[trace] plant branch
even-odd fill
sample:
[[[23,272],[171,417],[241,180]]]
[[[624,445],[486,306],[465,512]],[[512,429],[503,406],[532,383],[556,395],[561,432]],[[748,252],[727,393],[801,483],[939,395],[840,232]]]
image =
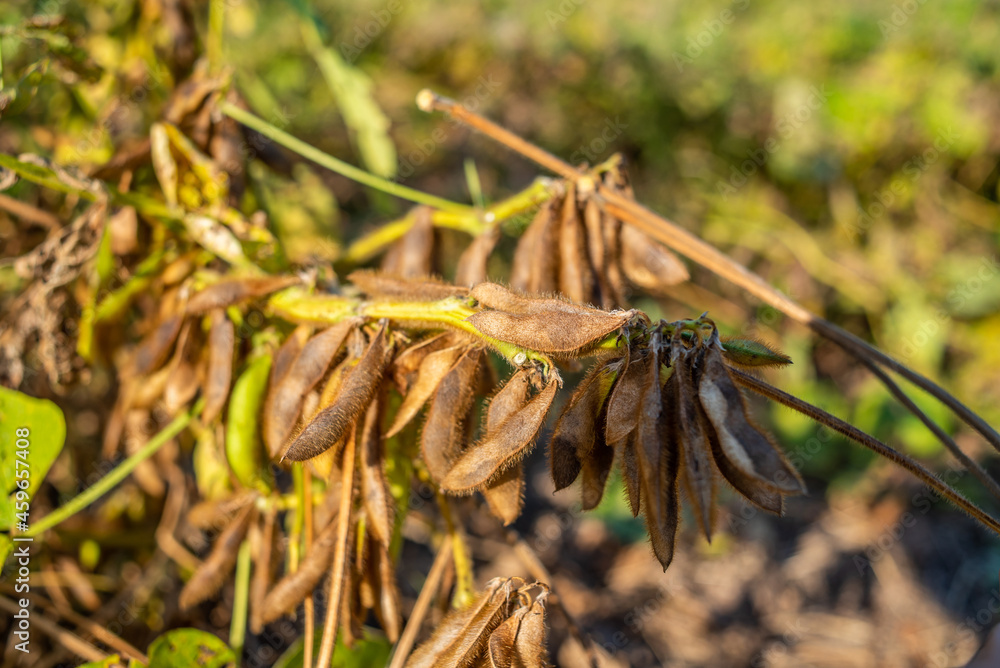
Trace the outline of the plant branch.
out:
[[[1000,523],[958,492],[953,490],[930,471],[915,460],[845,421],[823,410],[785,392],[751,375],[737,369],[729,368],[730,372],[738,383],[759,394],[791,408],[832,429],[895,463],[908,471],[938,493],[947,498],[955,505],[1000,536]]]
[[[457,213],[466,213],[473,210],[471,207],[425,193],[384,179],[336,158],[283,131],[251,113],[224,101],[219,107],[222,112],[240,123],[319,165],[362,184],[402,199]]]
[[[633,226],[719,276],[731,282],[825,338],[835,342],[860,360],[871,359],[903,376],[942,402],[1000,452],[1000,434],[975,413],[940,386],[854,335],[811,312],[767,283],[764,279],[698,237],[633,200],[601,184],[597,184],[597,191],[608,213]],[[450,100],[425,89],[417,95],[417,106],[425,111],[438,110],[446,113],[564,178],[576,181],[586,176],[583,172],[496,124]]]

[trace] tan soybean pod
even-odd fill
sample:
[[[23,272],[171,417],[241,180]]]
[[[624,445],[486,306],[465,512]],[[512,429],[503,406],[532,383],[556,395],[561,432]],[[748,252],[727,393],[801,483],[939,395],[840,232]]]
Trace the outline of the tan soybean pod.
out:
[[[765,484],[774,491],[786,494],[796,494],[805,491],[805,486],[797,472],[787,461],[777,446],[750,421],[742,393],[733,381],[725,365],[720,348],[712,346],[707,351],[698,389],[700,401],[707,417],[716,434],[722,453],[742,474]]]
[[[245,506],[218,536],[209,555],[188,581],[182,590],[179,599],[179,604],[182,609],[188,609],[213,595],[220,589],[235,566],[239,547],[246,534],[255,511],[254,506]]]
[[[472,241],[459,258],[455,274],[455,284],[459,286],[470,287],[487,280],[489,258],[500,237],[499,227],[494,225],[487,228]]]
[[[209,324],[208,357],[203,389],[205,404],[201,418],[207,424],[212,422],[222,411],[229,393],[232,381],[234,348],[235,348],[235,326],[222,309],[213,309],[209,315]]]
[[[420,206],[415,208],[411,214],[413,221],[409,230],[395,243],[391,246],[383,259],[382,269],[388,273],[397,275],[404,278],[414,278],[431,275],[433,268],[434,244],[435,233],[432,216],[433,212],[431,208],[426,206]]]
[[[338,395],[329,406],[321,410],[287,446],[281,456],[281,460],[303,461],[316,457],[339,443],[371,400],[382,381],[391,347],[387,342],[387,325],[383,323],[359,362],[345,377]]]
[[[357,270],[348,275],[348,280],[360,289],[362,293],[374,298],[396,298],[406,301],[435,301],[456,296],[463,296],[468,293],[468,289],[442,280],[425,276],[417,277],[410,277],[369,270]]]
[[[575,303],[589,303],[593,300],[594,279],[587,248],[587,234],[572,188],[564,201],[561,215],[558,246],[559,260],[559,291]]]
[[[482,310],[468,317],[467,321],[486,336],[527,349],[563,357],[570,357],[588,354],[604,340],[627,324],[635,313],[627,311],[612,313],[597,310],[592,314],[579,313],[570,307],[538,313],[519,315],[497,310]]]
[[[621,266],[626,277],[631,283],[654,295],[666,293],[670,287],[688,280],[690,276],[685,266],[677,256],[649,236],[630,225],[624,224],[621,229],[619,240],[621,251]]]
[[[384,462],[385,456],[381,430],[383,414],[384,398],[379,398],[372,402],[366,411],[361,431],[359,447],[362,501],[367,515],[368,527],[382,545],[388,547],[391,541],[395,517],[395,506],[384,471]]]
[[[421,452],[425,463],[433,479],[440,483],[448,473],[455,458],[460,454],[466,439],[465,417],[474,402],[483,348],[468,346],[439,384],[432,398],[421,435]]]
[[[202,315],[214,309],[222,308],[243,303],[266,296],[272,293],[301,283],[300,278],[293,276],[270,276],[250,278],[226,278],[207,286],[193,295],[187,303],[186,312],[191,315]]]
[[[484,440],[468,449],[459,456],[441,484],[443,490],[456,493],[471,493],[481,488],[510,466],[520,461],[533,444],[551,406],[558,388],[558,379],[554,374],[540,392],[519,407],[515,407],[516,403],[525,399],[524,389],[531,371],[524,369],[518,371],[497,395],[491,404],[492,412],[508,415],[490,430],[489,423]],[[496,403],[502,406],[494,409]]]
[[[429,353],[420,363],[415,383],[406,393],[402,403],[397,411],[392,425],[386,434],[386,438],[391,438],[400,432],[416,415],[428,400],[432,397],[443,380],[458,360],[460,356],[468,350],[468,346],[456,345]]]

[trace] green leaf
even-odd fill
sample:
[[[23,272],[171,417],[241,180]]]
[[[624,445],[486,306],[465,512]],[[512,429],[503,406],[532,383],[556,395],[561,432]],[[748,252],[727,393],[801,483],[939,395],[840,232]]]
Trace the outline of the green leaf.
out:
[[[171,630],[160,636],[150,644],[148,651],[149,661],[148,668],[236,668],[237,662],[234,651],[217,637],[207,632],[190,628]]]
[[[13,540],[6,534],[0,534],[0,571],[2,571],[6,559],[10,554],[13,548]]]
[[[5,388],[0,388],[0,424],[4,425],[0,433],[0,530],[7,531],[14,525],[15,500],[22,503],[31,499],[39,487],[52,464],[63,448],[66,432],[65,420],[61,410],[51,401],[33,398],[19,392]],[[26,485],[23,489],[18,484]]]
[[[116,668],[125,664],[124,663],[118,654],[113,654],[100,661],[90,662],[80,665],[79,668]]]

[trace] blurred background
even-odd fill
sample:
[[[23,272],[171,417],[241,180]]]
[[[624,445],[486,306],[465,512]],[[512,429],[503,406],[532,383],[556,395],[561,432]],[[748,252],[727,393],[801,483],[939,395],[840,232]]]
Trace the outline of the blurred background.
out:
[[[428,0],[277,2],[222,0],[222,59],[233,71],[235,86],[256,114],[323,150],[412,187],[459,201],[470,201],[469,173],[474,166],[487,202],[516,193],[541,173],[534,165],[443,117],[418,111],[413,100],[422,87],[449,96],[573,163],[600,163],[619,151],[627,161],[638,199],[741,261],[807,307],[868,340],[938,382],[996,426],[1000,421],[1000,2],[807,3],[760,0],[693,2],[439,2]],[[791,501],[785,519],[766,518],[733,500],[719,522],[725,532],[709,545],[687,524],[678,561],[662,574],[619,492],[611,493],[596,514],[575,511],[576,493],[549,494],[542,447],[532,458],[537,473],[519,528],[554,572],[565,602],[615,661],[633,665],[832,666],[963,666],[998,619],[1000,542],[897,468],[786,409],[754,405],[806,476],[811,494]],[[127,142],[139,140],[206,47],[208,2],[47,0],[0,5],[0,25],[15,26],[31,15],[66,17],[66,39],[7,29],[1,47],[6,108],[0,118],[0,152],[32,152],[91,171]],[[970,496],[996,512],[968,475],[949,474],[951,461],[933,436],[849,356],[696,266],[690,282],[665,298],[636,303],[651,314],[676,319],[710,311],[725,331],[752,333],[780,346],[796,363],[767,379],[920,458]],[[286,154],[284,170],[249,169],[250,195],[266,205],[292,261],[333,260],[351,238],[405,212],[406,205]],[[993,451],[916,389],[913,399],[994,474],[1000,473]],[[4,258],[27,250],[11,219],[0,213],[0,242]],[[40,203],[56,196],[22,182],[6,194]],[[69,417],[71,449],[100,436]],[[515,567],[483,558],[482,578]],[[526,219],[505,226],[509,250]]]

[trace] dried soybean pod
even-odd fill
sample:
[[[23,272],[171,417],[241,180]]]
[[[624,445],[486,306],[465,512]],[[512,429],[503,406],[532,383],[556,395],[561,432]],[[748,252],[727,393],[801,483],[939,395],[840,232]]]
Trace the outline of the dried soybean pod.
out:
[[[434,301],[456,296],[465,296],[468,292],[467,288],[451,284],[440,279],[423,276],[416,278],[368,270],[357,270],[348,275],[347,279],[365,294],[377,298],[398,298],[411,301]]]
[[[686,268],[677,256],[649,236],[630,225],[623,225],[620,233],[621,255],[621,265],[626,277],[630,282],[654,295],[663,293],[670,287],[688,280],[690,276]]]
[[[760,367],[777,366],[784,366],[793,362],[789,357],[757,338],[733,337],[721,341],[724,357],[730,363],[741,368],[752,370]]]
[[[372,547],[378,579],[378,602],[375,608],[375,612],[387,637],[391,643],[395,643],[399,638],[402,628],[402,614],[401,599],[391,558],[386,547],[376,544]]]
[[[261,618],[261,624],[267,624],[292,611],[314,590],[328,569],[333,556],[334,546],[336,542],[337,522],[333,521],[324,528],[303,558],[297,570],[283,577],[265,597]]]
[[[600,304],[604,309],[612,309],[618,307],[621,303],[616,298],[608,278],[608,255],[604,232],[602,228],[603,217],[598,204],[593,197],[588,197],[584,206],[583,220],[586,234],[588,258],[594,276]]]
[[[742,393],[732,380],[723,360],[721,350],[709,343],[698,389],[701,404],[718,439],[722,453],[732,465],[745,475],[763,483],[775,491],[785,494],[801,493],[806,489],[797,472],[785,459],[778,447],[750,421]]]
[[[603,429],[598,429],[596,442],[588,457],[583,459],[581,469],[581,502],[583,510],[590,510],[598,506],[603,496],[608,476],[611,470],[614,459],[614,449],[606,443]],[[602,411],[598,418],[599,424],[604,420],[606,411]]]
[[[506,526],[512,523],[520,514],[523,507],[525,482],[523,462],[519,462],[502,473],[487,485],[482,491],[491,513],[500,520]]]
[[[239,278],[223,279],[206,287],[195,294],[188,301],[186,310],[189,315],[202,315],[214,309],[226,307],[243,303],[266,296],[277,291],[299,284],[301,280],[294,276],[269,276],[256,278]]]
[[[531,350],[563,356],[585,355],[590,352],[611,334],[619,330],[630,321],[635,313],[630,311],[612,313],[596,310],[591,314],[579,313],[570,308],[548,312],[522,315],[495,310],[482,310],[468,317],[467,321],[484,335]]]
[[[433,271],[434,231],[431,208],[425,206],[418,206],[411,212],[412,223],[410,229],[395,243],[390,248],[383,259],[382,270],[408,279],[430,275]]]
[[[676,427],[679,434],[684,475],[695,518],[700,522],[706,538],[710,543],[715,511],[715,473],[712,463],[711,446],[703,429],[704,424],[699,418],[699,401],[691,367],[704,359],[704,348],[696,351],[685,351],[674,360],[676,381]]]
[[[530,606],[526,606],[519,610],[516,616],[520,617],[520,624],[516,635],[514,668],[546,668],[550,665],[547,649],[547,628],[545,622],[545,599],[547,594],[543,593],[537,597]]]
[[[530,296],[496,283],[486,282],[473,286],[468,295],[484,307],[517,315],[548,315],[571,314],[599,317],[607,316],[609,312],[592,307],[573,303],[565,299]],[[629,312],[632,316],[638,312]]]
[[[558,244],[559,258],[559,290],[572,301],[582,304],[592,302],[594,284],[593,273],[590,266],[586,241],[586,233],[574,193],[572,187],[564,200],[560,223]]]
[[[392,378],[400,393],[405,395],[408,391],[418,372],[420,365],[425,357],[431,353],[457,344],[453,332],[443,332],[429,337],[411,345],[394,358],[391,370]]]
[[[275,391],[278,385],[287,373],[293,363],[300,353],[311,333],[311,328],[307,325],[298,325],[286,339],[275,353],[270,377],[268,390],[269,394]]]
[[[416,415],[427,401],[435,392],[445,377],[454,366],[461,355],[467,351],[467,346],[454,346],[428,354],[419,365],[416,381],[406,394],[401,405],[397,411],[392,425],[387,433],[385,438],[391,438],[401,431]]]
[[[179,598],[179,604],[182,609],[188,609],[213,595],[222,585],[235,565],[239,547],[247,532],[254,509],[251,505],[242,510],[218,536],[209,555],[183,588]]]
[[[303,408],[303,399],[322,378],[342,346],[349,332],[361,323],[356,319],[347,319],[317,333],[304,344],[300,353],[291,364],[273,392],[268,393],[263,423],[264,441],[272,458],[278,455],[292,432]]]
[[[514,668],[514,664],[516,651],[515,646],[521,621],[521,617],[518,610],[495,629],[490,636],[488,648],[488,663],[482,664],[489,668]]]
[[[557,492],[573,483],[579,475],[583,461],[590,453],[598,439],[597,431],[605,426],[596,421],[617,377],[623,358],[617,358],[596,364],[580,383],[567,403],[556,423],[550,445],[550,463],[552,478]]]
[[[371,400],[382,380],[388,360],[389,346],[386,341],[387,324],[383,323],[359,362],[343,381],[340,392],[331,405],[320,411],[288,445],[281,456],[281,460],[302,461],[318,456],[338,443]]]
[[[547,413],[553,402],[559,383],[554,373],[541,391],[520,408],[513,412],[499,425],[492,432],[488,431],[483,441],[462,453],[455,462],[441,484],[443,490],[456,493],[470,493],[482,487],[510,466],[520,461],[535,442],[537,435],[544,423]],[[509,404],[502,389],[493,402],[503,401],[509,409]],[[513,377],[512,381],[525,374],[522,378],[527,378],[527,370],[521,370]],[[519,387],[511,392],[520,392]]]
[[[665,572],[673,557],[676,535],[680,520],[680,502],[678,484],[680,465],[680,438],[676,417],[678,374],[674,373],[660,391],[660,409],[656,423],[646,419],[640,424],[638,438],[640,470],[644,486],[642,505],[653,551]],[[644,412],[652,413],[657,411],[648,401]],[[655,400],[656,394],[651,392],[650,401]]]
[[[383,546],[388,547],[390,543],[395,519],[395,507],[384,472],[384,457],[381,425],[383,416],[384,398],[380,397],[371,403],[366,412],[361,431],[359,447],[362,499],[366,512],[369,529]]]
[[[160,367],[166,360],[180,332],[184,319],[182,308],[180,312],[171,314],[160,320],[152,330],[146,334],[137,346],[132,357],[132,368],[124,374],[129,377],[143,376]]]
[[[455,668],[472,668],[484,653],[488,645],[490,635],[509,614],[511,591],[523,585],[521,578],[511,578],[504,582],[493,595],[488,603],[477,611],[464,627],[458,637],[441,655],[439,666],[455,666]]]
[[[211,423],[221,413],[227,399],[232,380],[233,360],[235,341],[235,327],[221,308],[210,311],[209,320],[210,324],[208,348],[208,359],[203,391],[205,403],[201,418],[204,423]]]
[[[653,354],[648,351],[633,351],[629,359],[627,367],[614,385],[607,403],[606,434],[607,443],[612,447],[624,441],[636,427],[640,418],[641,400],[650,375],[650,368],[653,363]]]
[[[168,415],[173,416],[188,404],[200,387],[200,360],[203,341],[200,330],[192,320],[187,320],[183,325],[173,357],[168,366],[170,373],[163,390],[163,406]]]
[[[404,668],[437,668],[448,664],[442,663],[442,658],[451,645],[461,642],[472,620],[491,607],[500,590],[507,584],[503,578],[497,578],[487,583],[485,590],[467,607],[452,611],[439,624],[430,638],[418,647],[408,658]],[[506,602],[506,595],[500,597]]]
[[[560,220],[558,212],[563,199],[551,199],[547,205],[550,210],[547,215],[543,217],[544,226],[539,229],[538,235],[531,249],[530,261],[532,265],[532,269],[529,282],[525,289],[532,294],[549,294],[557,291],[559,274],[558,253],[554,251],[559,241]]]
[[[723,477],[734,489],[751,502],[762,509],[779,516],[783,514],[783,495],[755,478],[746,475],[730,462],[723,452],[717,436],[701,406],[699,405],[699,418],[703,423],[703,428],[711,445],[714,461]]]
[[[448,372],[438,386],[431,401],[421,436],[421,453],[428,470],[435,481],[440,482],[447,474],[453,461],[461,451],[465,435],[464,420],[474,401],[482,349],[478,347],[469,347]]]
[[[225,442],[226,457],[231,469],[239,482],[246,487],[254,487],[260,482],[266,486],[269,473],[264,460],[262,448],[258,437],[259,429],[259,416],[271,363],[271,354],[263,353],[253,358],[235,383],[230,398],[226,427]]]
[[[500,237],[500,228],[494,225],[487,228],[472,241],[459,257],[455,275],[455,284],[459,286],[470,287],[487,280],[487,268],[489,257]]]
[[[516,289],[523,291],[529,290],[534,280],[534,275],[536,268],[534,260],[537,247],[541,242],[542,234],[552,216],[552,207],[547,203],[541,206],[530,224],[522,234],[516,247],[511,266],[510,284]]]
[[[634,430],[625,440],[621,447],[622,458],[621,471],[628,504],[633,517],[637,517],[641,507],[641,492],[642,484],[637,451],[637,440],[639,430]]]

